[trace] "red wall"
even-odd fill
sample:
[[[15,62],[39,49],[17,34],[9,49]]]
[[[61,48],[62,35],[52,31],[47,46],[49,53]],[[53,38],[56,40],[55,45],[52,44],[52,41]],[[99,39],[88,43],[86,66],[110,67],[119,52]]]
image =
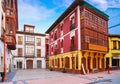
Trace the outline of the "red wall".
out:
[[[75,9],[72,13],[63,20],[63,35],[66,35],[62,38],[64,38],[63,43],[63,49],[64,47],[63,51],[64,49],[63,53],[70,52],[71,43],[70,36],[70,27],[71,23],[70,19],[69,19],[72,14],[75,13],[75,18],[74,16],[75,20],[75,27],[76,29],[78,24],[77,21],[78,21],[77,17],[78,13],[77,15],[77,9]],[[60,37],[61,33],[60,35],[61,30],[61,27],[59,22],[58,24],[50,33],[50,55],[55,55],[54,54],[54,51],[53,54],[51,54],[51,47],[52,49],[51,45],[53,44],[53,52],[54,50],[54,43],[52,43],[56,40],[54,40],[54,36],[55,34],[54,35],[56,28],[57,30],[57,40],[58,54],[62,51],[58,51],[61,49],[59,49],[61,45],[60,42],[61,44],[60,39],[61,35]],[[78,49],[78,30],[76,30],[75,33],[75,49]],[[52,36],[53,34],[53,41],[51,41],[52,37],[51,39],[51,33],[53,32]]]

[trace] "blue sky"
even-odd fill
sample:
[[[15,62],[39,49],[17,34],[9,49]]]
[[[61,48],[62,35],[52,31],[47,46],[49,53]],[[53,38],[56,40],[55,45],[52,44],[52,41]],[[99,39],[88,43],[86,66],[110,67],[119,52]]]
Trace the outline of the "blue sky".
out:
[[[19,25],[19,30],[23,30],[23,25],[26,24],[30,24],[35,26],[35,32],[44,33],[55,21],[65,10],[74,0],[18,0],[18,9],[19,13],[18,11]],[[108,8],[119,8],[120,6],[120,0],[85,0],[102,11],[104,11]]]
[[[109,23],[108,21],[109,25],[109,33],[112,34],[120,34],[120,8],[109,8],[104,12],[107,13],[109,16]],[[115,26],[116,25],[118,26]]]

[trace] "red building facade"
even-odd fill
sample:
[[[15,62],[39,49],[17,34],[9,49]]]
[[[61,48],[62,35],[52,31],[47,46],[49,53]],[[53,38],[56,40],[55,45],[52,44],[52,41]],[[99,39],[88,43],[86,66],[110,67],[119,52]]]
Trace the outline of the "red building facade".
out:
[[[81,73],[83,69],[91,71],[95,68],[98,70],[104,70],[105,68],[104,64],[105,64],[104,56],[108,50],[108,16],[104,13],[99,10],[88,3],[82,0],[75,0],[67,9],[56,21],[46,32],[47,33],[49,33],[50,40],[49,49],[50,49],[49,56],[50,54],[49,61],[49,67],[50,67],[56,70],[63,70],[64,68],[69,72],[76,72]],[[82,68],[82,63],[85,66],[83,67]]]

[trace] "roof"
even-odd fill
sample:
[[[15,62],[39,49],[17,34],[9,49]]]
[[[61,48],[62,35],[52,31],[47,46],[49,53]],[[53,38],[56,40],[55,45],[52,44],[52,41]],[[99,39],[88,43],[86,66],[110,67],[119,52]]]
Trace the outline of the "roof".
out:
[[[82,6],[86,6],[91,9],[98,13],[99,14],[103,16],[104,16],[107,20],[109,16],[103,12],[91,5],[83,0],[75,0],[65,11],[60,17],[56,20],[46,32],[47,33],[48,33],[59,23],[72,11],[79,5]]]
[[[35,28],[35,26],[27,24],[24,24],[24,28],[27,27],[31,27]]]
[[[120,34],[109,34],[109,37],[119,37],[120,39]]]

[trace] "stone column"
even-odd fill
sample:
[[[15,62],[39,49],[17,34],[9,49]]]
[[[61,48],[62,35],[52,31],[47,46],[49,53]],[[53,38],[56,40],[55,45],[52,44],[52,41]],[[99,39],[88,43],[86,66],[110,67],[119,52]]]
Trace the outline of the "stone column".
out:
[[[81,68],[82,62],[81,64],[82,56],[82,52],[80,50],[78,53],[78,70],[81,70]]]
[[[69,61],[69,69],[72,69],[72,59],[70,55],[69,59],[70,63]]]
[[[100,55],[100,70],[102,67],[102,57]]]
[[[113,56],[109,57],[109,65],[112,66],[112,57]]]
[[[93,56],[91,52],[90,57],[91,57],[90,61],[91,63],[90,68],[93,69]]]
[[[59,58],[60,62],[59,60],[60,64],[60,68],[62,68],[62,57]]]

